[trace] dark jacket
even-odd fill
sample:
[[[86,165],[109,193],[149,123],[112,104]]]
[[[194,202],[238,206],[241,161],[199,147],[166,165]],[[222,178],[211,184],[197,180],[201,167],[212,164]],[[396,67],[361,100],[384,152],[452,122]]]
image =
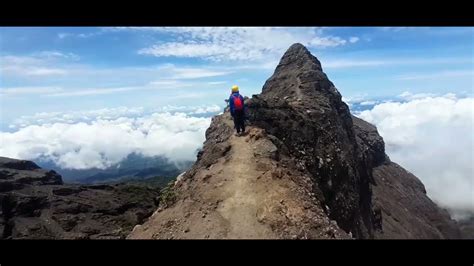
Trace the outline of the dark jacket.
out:
[[[230,112],[233,117],[235,113],[234,104],[234,97],[240,97],[241,100],[243,105],[243,109],[242,110],[245,115],[245,109],[244,98],[238,93],[240,92],[235,92],[234,94],[233,92],[229,98],[229,100]]]

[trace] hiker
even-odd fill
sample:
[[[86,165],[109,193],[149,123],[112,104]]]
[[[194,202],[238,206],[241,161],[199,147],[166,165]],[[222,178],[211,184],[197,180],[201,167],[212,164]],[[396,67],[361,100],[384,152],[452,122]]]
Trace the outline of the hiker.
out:
[[[229,99],[230,112],[233,119],[236,130],[237,131],[235,135],[237,136],[245,134],[245,126],[244,122],[245,118],[245,113],[244,98],[239,93],[239,87],[235,85],[233,86],[232,87],[232,92]]]

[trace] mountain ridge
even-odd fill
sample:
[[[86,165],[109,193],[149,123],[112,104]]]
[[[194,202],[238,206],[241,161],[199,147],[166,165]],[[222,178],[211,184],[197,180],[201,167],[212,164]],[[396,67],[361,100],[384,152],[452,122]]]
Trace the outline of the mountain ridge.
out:
[[[352,115],[337,89],[322,70],[321,63],[302,44],[294,44],[285,52],[271,77],[265,82],[261,93],[246,99],[249,122],[248,136],[239,138],[233,135],[233,127],[228,110],[212,119],[211,125],[207,131],[203,149],[198,155],[196,163],[177,181],[173,189],[176,196],[175,200],[157,210],[144,224],[135,227],[128,238],[350,238],[460,238],[459,228],[446,211],[440,208],[428,197],[421,181],[395,163],[385,153],[385,144],[374,126]],[[231,218],[230,212],[239,213],[247,219]],[[240,231],[235,228],[235,219],[239,221],[238,225],[246,230]]]
[[[390,159],[385,152],[385,144],[375,126],[353,115],[338,90],[323,71],[320,61],[301,44],[294,44],[285,52],[271,77],[265,82],[261,93],[245,99],[248,112],[247,134],[243,136],[234,135],[233,123],[228,108],[221,115],[214,116],[205,134],[206,139],[195,163],[164,189],[122,184],[82,185],[66,185],[58,173],[41,168],[33,162],[0,157],[0,231],[5,239],[28,238],[78,239],[107,238],[150,239],[288,239],[446,239],[463,237],[458,223],[452,219],[447,211],[439,207],[427,196],[425,187],[418,178]],[[463,224],[464,234],[472,233],[472,220]]]
[[[61,176],[54,171],[43,169],[33,162],[29,161],[0,157],[0,239],[124,239],[135,225],[143,222],[155,209],[159,205],[160,189],[155,187],[126,184],[94,185],[80,185],[64,184]]]

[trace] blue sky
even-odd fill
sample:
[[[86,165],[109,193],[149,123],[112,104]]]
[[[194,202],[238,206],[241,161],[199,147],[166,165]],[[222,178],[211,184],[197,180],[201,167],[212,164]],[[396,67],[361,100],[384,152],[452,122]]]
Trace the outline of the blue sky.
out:
[[[261,28],[152,28],[38,27],[26,28],[18,27],[4,28],[0,29],[0,90],[2,130],[8,130],[7,125],[22,116],[45,112],[79,111],[104,108],[131,107],[155,108],[167,105],[222,105],[231,85],[238,84],[244,96],[259,93],[264,82],[272,73],[281,55],[294,42],[302,42],[320,59],[324,70],[345,98],[363,97],[367,98],[396,96],[406,91],[414,93],[445,93],[472,94],[473,86],[474,28],[447,27],[443,28],[409,27],[387,28],[383,27]]]

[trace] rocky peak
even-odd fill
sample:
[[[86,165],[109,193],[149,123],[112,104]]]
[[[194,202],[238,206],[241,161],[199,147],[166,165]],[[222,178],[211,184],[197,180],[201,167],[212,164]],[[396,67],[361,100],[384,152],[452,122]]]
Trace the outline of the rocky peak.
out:
[[[347,105],[343,103],[341,95],[333,84],[322,70],[319,60],[314,56],[301,44],[294,44],[288,50],[281,59],[274,73],[265,83],[262,89],[262,93],[254,96],[249,105],[256,102],[259,104],[269,104],[283,108],[299,109],[300,112],[315,113],[335,112],[344,119],[350,118],[350,113]],[[350,129],[350,123],[346,125]]]
[[[336,220],[342,228],[358,237],[370,237],[374,228],[371,209],[371,190],[369,185],[371,174],[363,157],[359,151],[353,128],[353,122],[347,105],[342,101],[341,96],[333,84],[322,71],[320,62],[301,44],[293,44],[282,58],[275,72],[266,82],[260,95],[254,95],[248,103],[251,122],[281,140],[288,149],[292,157],[296,159],[313,177],[316,192],[320,195],[321,202],[329,207],[329,214],[331,218]]]
[[[441,209],[428,198],[423,185],[416,177],[389,160],[385,153],[384,143],[374,126],[352,115],[334,85],[323,72],[319,61],[302,44],[294,44],[284,54],[273,75],[266,81],[261,93],[246,100],[249,120],[248,135],[244,137],[234,137],[232,121],[228,110],[214,118],[206,132],[206,140],[195,164],[176,183],[172,191],[177,198],[165,208],[161,208],[142,226],[137,226],[128,238],[381,238],[459,238],[459,230],[447,212]]]
[[[295,43],[289,47],[289,49],[285,52],[276,68],[275,73],[278,72],[284,71],[287,69],[296,68],[302,70],[307,70],[322,71],[321,65],[319,60],[309,52],[309,50],[303,45],[299,43]]]

